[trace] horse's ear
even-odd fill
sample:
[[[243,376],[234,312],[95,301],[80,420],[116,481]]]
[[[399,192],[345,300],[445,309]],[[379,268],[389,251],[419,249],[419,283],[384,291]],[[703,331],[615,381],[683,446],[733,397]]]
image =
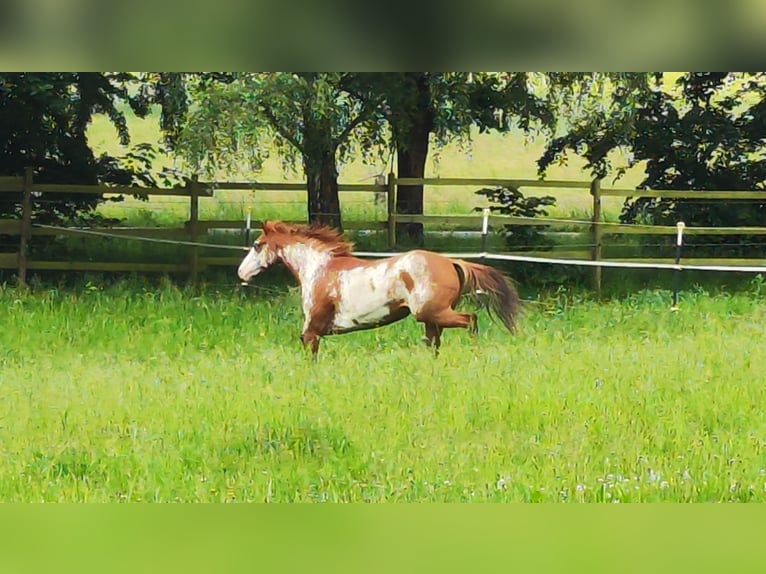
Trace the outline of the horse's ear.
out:
[[[272,221],[264,221],[262,224],[262,229],[265,234],[274,233],[276,232],[276,222]]]

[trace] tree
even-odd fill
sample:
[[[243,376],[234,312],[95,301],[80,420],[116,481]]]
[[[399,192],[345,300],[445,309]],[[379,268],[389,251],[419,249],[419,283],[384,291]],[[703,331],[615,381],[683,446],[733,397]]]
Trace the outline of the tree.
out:
[[[378,114],[381,99],[370,93],[349,74],[339,73],[279,73],[235,74],[221,78],[201,77],[191,78],[190,89],[194,103],[174,148],[196,167],[211,172],[224,167],[232,167],[243,159],[253,168],[258,169],[273,144],[287,168],[294,168],[299,162],[306,176],[308,192],[308,220],[342,228],[338,191],[338,167],[360,148],[365,153],[382,145],[382,132]]]
[[[474,73],[284,73],[190,75],[193,106],[173,147],[197,168],[209,171],[235,168],[243,159],[256,170],[273,146],[288,168],[301,164],[308,182],[308,220],[341,225],[337,186],[338,167],[357,151],[369,157],[383,157],[388,150],[396,152],[399,178],[423,178],[431,144],[441,146],[453,140],[469,142],[472,129],[505,131],[517,126],[528,132],[539,128],[552,134],[558,121],[557,111],[567,104],[571,110],[584,93],[620,74],[584,75],[580,74]],[[423,185],[399,186],[396,209],[401,213],[423,214]],[[422,225],[407,225],[411,236],[422,243]]]
[[[585,157],[594,175],[603,177],[610,168],[608,152],[622,146],[631,152],[630,163],[623,170],[645,160],[647,174],[638,188],[696,190],[754,190],[766,188],[766,162],[763,158],[766,130],[766,73],[690,73],[682,74],[673,90],[664,89],[661,75],[656,75],[648,86],[630,91],[616,91],[613,98],[616,104],[582,120],[567,134],[552,142],[540,164],[541,171],[571,149]],[[672,225],[681,220],[691,225],[716,226],[763,225],[766,214],[766,204],[758,201],[735,200],[730,202],[647,198],[637,195],[625,201],[621,217],[623,221]],[[718,242],[718,237],[694,236],[701,243]],[[745,238],[729,238],[738,243]]]
[[[629,89],[646,84],[646,74],[626,73],[531,73],[509,72],[494,73],[478,72],[444,73],[409,72],[373,74],[373,93],[380,93],[385,101],[384,112],[390,124],[397,156],[398,176],[402,178],[423,178],[431,142],[441,147],[454,139],[469,143],[472,127],[484,132],[491,130],[506,132],[515,126],[528,133],[533,132],[551,138],[564,124],[581,115],[589,113],[588,106],[602,104],[605,92],[610,85]],[[423,214],[423,185],[407,185],[398,187],[397,210],[401,213]],[[422,243],[422,224],[409,224],[408,233]]]
[[[154,183],[150,165],[156,151],[146,146],[135,147],[124,159],[105,154],[96,158],[87,141],[86,130],[95,113],[107,114],[117,131],[122,144],[127,145],[130,139],[124,111],[127,105],[139,116],[147,115],[151,103],[158,101],[151,84],[130,73],[57,72],[53,73],[0,73],[0,175],[22,175],[26,167],[34,168],[36,182],[92,185],[99,183],[129,185]],[[90,215],[103,198],[100,194],[35,195],[32,204],[35,219],[40,222],[53,223]],[[3,194],[0,215],[19,215],[21,194]],[[132,95],[129,90],[139,85],[143,88]]]
[[[550,126],[555,120],[541,98],[535,94],[528,73],[502,73],[464,72],[454,73],[407,72],[358,74],[359,80],[369,86],[368,92],[384,101],[383,113],[391,128],[392,145],[396,152],[398,178],[423,178],[432,141],[440,147],[456,139],[465,142],[469,141],[472,127],[477,127],[482,132],[490,130],[507,131],[515,124],[528,131],[535,122]],[[403,185],[398,187],[396,207],[398,213],[423,214],[423,185]],[[401,227],[419,244],[424,240],[422,224],[408,224]]]
[[[526,74],[455,73],[283,73],[211,75],[195,75],[191,90],[194,107],[187,119],[175,149],[196,167],[212,172],[216,169],[231,168],[244,159],[257,170],[272,145],[289,168],[302,164],[309,188],[308,220],[340,225],[340,216],[337,189],[337,168],[354,153],[361,152],[369,158],[384,156],[388,150],[396,150],[398,177],[423,178],[432,138],[439,146],[455,139],[469,141],[471,128],[507,130],[515,123],[528,130],[535,119],[551,125],[554,117],[533,92]],[[399,186],[396,209],[402,213],[423,214],[423,185]],[[422,225],[409,226],[412,236],[422,238]]]

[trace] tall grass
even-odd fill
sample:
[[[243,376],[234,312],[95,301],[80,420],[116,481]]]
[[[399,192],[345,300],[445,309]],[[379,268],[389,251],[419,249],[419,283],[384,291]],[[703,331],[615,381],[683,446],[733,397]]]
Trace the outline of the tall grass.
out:
[[[298,345],[299,297],[293,289],[240,292],[221,287],[196,293],[165,284],[119,282],[105,287],[89,282],[76,289],[41,287],[31,293],[0,289],[0,380],[4,398],[0,402],[0,501],[762,501],[766,499],[766,389],[763,384],[765,306],[758,283],[741,295],[686,293],[679,313],[668,312],[668,293],[649,291],[603,305],[562,290],[529,303],[519,335],[512,337],[481,314],[481,334],[475,340],[463,331],[447,331],[441,356],[436,360],[419,342],[423,331],[411,318],[386,328],[323,340],[317,365],[308,360]]]
[[[35,279],[31,292],[0,287],[0,501],[539,501],[543,502],[766,501],[766,391],[761,384],[766,307],[760,277],[729,293],[694,288],[695,277],[685,271],[680,313],[668,310],[670,274],[630,274],[605,269],[606,285],[621,297],[599,303],[559,282],[561,269],[536,266],[545,294],[521,284],[527,304],[519,335],[511,336],[481,313],[479,338],[448,330],[438,360],[421,344],[422,328],[411,319],[381,329],[324,339],[317,364],[309,361],[297,342],[301,319],[298,294],[284,271],[271,271],[253,288],[238,291],[231,272],[206,278],[201,289],[184,289],[163,278],[108,281],[103,275],[87,275],[71,284]],[[428,175],[533,178],[542,142],[528,142],[519,133],[476,137],[471,155],[449,146],[429,168]],[[202,219],[233,219],[304,218],[303,194],[222,192],[200,201]],[[104,213],[136,225],[179,225],[188,218],[188,202],[178,198],[104,205]],[[187,260],[185,248],[99,240],[99,257]],[[468,214],[482,201],[467,189],[433,188],[425,189],[427,214]],[[383,219],[385,207],[360,193],[341,197],[346,220]],[[561,190],[555,216],[587,217],[590,199],[586,190]],[[477,250],[479,238],[432,236],[428,247],[439,250]],[[340,178],[353,184],[388,168],[351,163]],[[96,120],[89,133],[98,150],[115,152],[113,139]],[[273,161],[260,174],[228,174],[274,181],[285,181],[281,168]],[[584,179],[575,161],[551,172],[550,179]],[[383,235],[356,235],[360,249],[384,247]],[[66,249],[93,254],[91,239],[67,239]],[[147,119],[136,142],[159,137],[156,125]],[[606,205],[606,219],[615,219],[619,203]],[[239,242],[239,236],[212,236],[219,243]],[[573,234],[568,242],[575,246],[589,238]],[[642,283],[654,289],[634,292]]]

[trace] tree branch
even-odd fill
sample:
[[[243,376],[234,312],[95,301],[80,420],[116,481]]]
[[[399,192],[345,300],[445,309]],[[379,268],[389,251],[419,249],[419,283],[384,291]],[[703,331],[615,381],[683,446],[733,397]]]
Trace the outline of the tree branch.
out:
[[[379,102],[378,100],[368,106],[355,118],[351,120],[337,138],[335,144],[338,145],[346,140],[354,129],[369,118],[378,106]]]
[[[294,146],[300,153],[305,155],[305,149],[304,147],[295,136],[284,131],[280,126],[280,124],[277,119],[267,107],[262,105],[261,107],[265,116],[274,129],[284,138]]]

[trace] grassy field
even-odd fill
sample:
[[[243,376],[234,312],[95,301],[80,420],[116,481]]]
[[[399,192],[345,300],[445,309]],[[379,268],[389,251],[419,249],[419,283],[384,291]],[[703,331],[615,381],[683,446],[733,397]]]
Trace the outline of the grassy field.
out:
[[[421,344],[422,329],[412,318],[382,329],[325,339],[315,365],[297,344],[301,320],[298,293],[281,271],[270,272],[258,281],[260,288],[238,289],[232,268],[207,278],[201,289],[185,290],[166,279],[126,279],[110,282],[100,275],[34,278],[29,292],[0,285],[0,501],[524,501],[555,502],[766,501],[766,387],[762,386],[766,308],[762,278],[722,276],[728,288],[697,289],[686,271],[679,313],[670,313],[669,274],[605,272],[605,282],[620,295],[600,303],[573,290],[574,280],[561,270],[537,267],[536,283],[522,284],[527,303],[519,334],[511,336],[481,313],[478,339],[462,331],[447,331],[438,360]],[[543,141],[529,142],[518,134],[477,136],[470,153],[450,145],[429,168],[428,176],[533,178]],[[201,201],[201,218],[238,218],[252,207],[254,217],[301,218],[305,209],[302,194],[221,194]],[[187,202],[168,199],[104,206],[104,212],[136,224],[174,224],[187,219]],[[427,213],[467,213],[478,204],[470,189],[427,189]],[[590,205],[587,191],[560,191],[555,215],[583,215]],[[187,257],[185,249],[136,243],[127,249],[138,260]],[[353,219],[383,218],[384,208],[352,193],[343,213]],[[112,129],[99,117],[88,132],[96,150],[120,153]],[[343,169],[342,182],[363,182],[388,168],[353,163]],[[131,120],[134,143],[158,140],[157,119]],[[224,179],[289,180],[274,159],[258,174],[232,174]],[[428,244],[433,249],[476,250],[475,240],[442,237]],[[550,179],[588,179],[576,161],[550,172]],[[72,245],[88,253],[93,239],[72,239]],[[107,254],[118,240],[100,240],[97,248]],[[635,169],[620,185],[633,185],[641,176]],[[607,205],[607,218],[615,218],[620,204]],[[369,236],[359,247],[381,247]]]
[[[668,312],[668,292],[645,291],[624,300],[599,304],[563,291],[529,304],[520,333],[513,338],[482,315],[478,340],[458,330],[446,333],[442,354],[437,360],[420,344],[421,330],[412,319],[382,329],[324,340],[317,365],[308,361],[296,341],[301,322],[295,290],[186,293],[167,283],[154,290],[143,283],[119,283],[106,287],[90,284],[76,290],[42,287],[31,293],[0,289],[0,437],[0,500],[7,501],[664,501],[766,501],[766,388],[763,383],[766,306],[757,281],[742,295],[686,293],[679,313]]]

